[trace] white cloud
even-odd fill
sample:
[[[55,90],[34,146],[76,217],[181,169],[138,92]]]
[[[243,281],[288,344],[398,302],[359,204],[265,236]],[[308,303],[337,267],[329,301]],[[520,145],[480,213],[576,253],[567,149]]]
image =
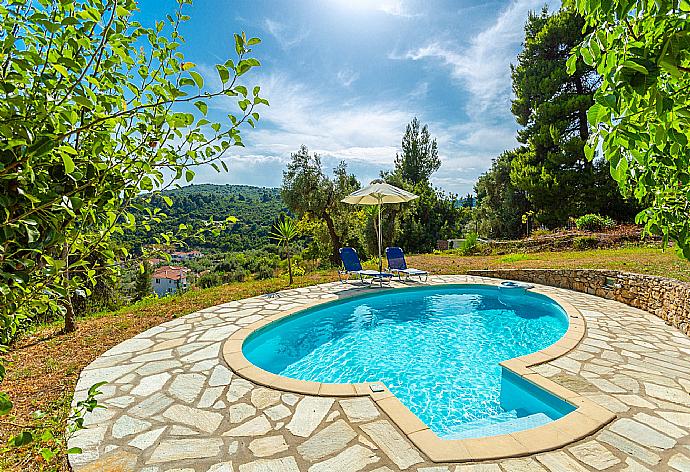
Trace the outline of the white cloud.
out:
[[[353,83],[359,79],[360,74],[352,69],[347,68],[340,70],[337,74],[337,79],[345,88],[349,88]]]
[[[411,12],[408,4],[402,0],[385,0],[383,1],[375,2],[377,10],[393,16],[396,16],[406,18],[412,18],[421,15]]]
[[[308,30],[303,31],[301,30],[296,31],[291,29],[286,25],[278,21],[267,18],[264,21],[264,25],[266,29],[278,42],[282,49],[287,50],[298,44],[306,38],[309,34]]]
[[[515,61],[515,51],[524,39],[524,24],[529,11],[543,6],[543,0],[514,0],[498,17],[493,24],[473,37],[467,46],[459,47],[446,43],[435,41],[416,49],[410,50],[403,54],[391,53],[388,58],[415,60],[436,59],[450,68],[451,76],[462,84],[470,94],[471,98],[467,106],[468,115],[475,118],[488,115],[503,114],[509,109],[511,93],[510,63]]]
[[[261,86],[262,96],[270,100],[271,106],[260,110],[261,118],[257,129],[246,129],[242,136],[246,148],[234,148],[225,160],[231,172],[217,174],[211,168],[200,171],[195,182],[240,183],[268,186],[280,186],[282,172],[292,153],[296,152],[301,144],[307,145],[311,151],[321,154],[324,168],[328,172],[341,160],[346,160],[349,169],[365,184],[377,177],[381,170],[391,169],[406,126],[419,110],[414,101],[367,101],[339,102],[284,74],[272,74],[253,78]],[[437,138],[442,166],[432,179],[435,184],[455,193],[466,193],[470,191],[476,178],[500,152],[512,146],[513,133],[499,127],[479,127],[472,124],[450,125],[433,121],[422,115],[417,115],[421,121],[429,124],[430,132]],[[233,98],[225,97],[223,101],[215,102],[213,108],[226,111],[237,107]],[[214,73],[211,69],[200,67],[210,84]]]

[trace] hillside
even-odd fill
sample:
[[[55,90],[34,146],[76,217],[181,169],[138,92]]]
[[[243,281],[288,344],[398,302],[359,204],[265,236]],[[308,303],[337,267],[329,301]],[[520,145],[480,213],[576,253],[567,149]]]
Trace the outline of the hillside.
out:
[[[187,241],[190,247],[200,249],[224,251],[240,251],[262,247],[269,243],[268,235],[272,226],[281,213],[287,211],[281,199],[279,189],[237,185],[224,185],[203,184],[187,186],[177,189],[168,190],[162,193],[173,200],[173,206],[169,208],[162,198],[154,198],[152,205],[161,209],[168,216],[159,224],[153,225],[148,232],[142,227],[135,232],[126,234],[126,241],[134,251],[138,251],[141,246],[154,243],[156,235],[162,232],[173,231],[181,224],[196,227],[212,218],[217,221],[223,221],[229,216],[235,216],[238,221],[216,238],[207,238],[207,242]]]

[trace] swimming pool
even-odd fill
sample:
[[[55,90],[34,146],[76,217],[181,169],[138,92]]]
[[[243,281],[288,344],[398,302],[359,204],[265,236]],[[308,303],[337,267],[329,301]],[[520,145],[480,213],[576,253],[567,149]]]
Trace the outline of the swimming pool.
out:
[[[562,308],[548,297],[520,290],[517,295],[505,295],[498,287],[481,285],[447,285],[380,292],[328,303],[302,311],[272,323],[251,334],[244,342],[241,350],[248,361],[269,372],[296,379],[325,383],[383,382],[400,401],[442,439],[458,439],[496,435],[538,426],[569,413],[574,407],[520,377],[503,370],[500,362],[544,349],[557,341],[568,330],[568,318]]]

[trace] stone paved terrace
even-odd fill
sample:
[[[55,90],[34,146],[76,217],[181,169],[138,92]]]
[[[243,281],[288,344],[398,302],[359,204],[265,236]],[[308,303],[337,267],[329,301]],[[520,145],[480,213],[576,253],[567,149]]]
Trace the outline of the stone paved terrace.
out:
[[[593,435],[562,449],[523,458],[475,464],[434,464],[412,445],[371,399],[315,397],[277,391],[253,384],[229,371],[221,357],[221,344],[230,334],[267,316],[312,303],[316,299],[330,299],[353,287],[334,283],[281,292],[279,297],[245,299],[206,309],[155,327],[109,350],[82,371],[75,398],[82,398],[89,385],[107,379],[101,400],[107,407],[87,416],[87,428],[73,437],[68,446],[80,446],[84,452],[69,458],[75,471],[130,470],[153,472],[191,471],[228,472],[388,472],[402,470],[415,472],[630,471],[690,471],[690,339],[649,313],[612,301],[561,289],[540,287],[544,292],[559,295],[577,307],[587,320],[587,332],[582,342],[568,354],[535,368],[539,373],[615,412],[618,418]],[[497,283],[492,279],[464,276],[431,276],[428,283]]]

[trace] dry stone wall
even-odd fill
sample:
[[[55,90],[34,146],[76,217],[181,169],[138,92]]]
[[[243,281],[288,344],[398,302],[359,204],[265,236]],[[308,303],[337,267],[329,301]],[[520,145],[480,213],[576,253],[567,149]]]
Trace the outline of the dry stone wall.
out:
[[[572,269],[499,269],[495,270],[472,270],[467,273],[471,275],[522,281],[564,288],[618,301],[654,314],[686,334],[690,336],[690,283],[668,278],[608,270]]]

